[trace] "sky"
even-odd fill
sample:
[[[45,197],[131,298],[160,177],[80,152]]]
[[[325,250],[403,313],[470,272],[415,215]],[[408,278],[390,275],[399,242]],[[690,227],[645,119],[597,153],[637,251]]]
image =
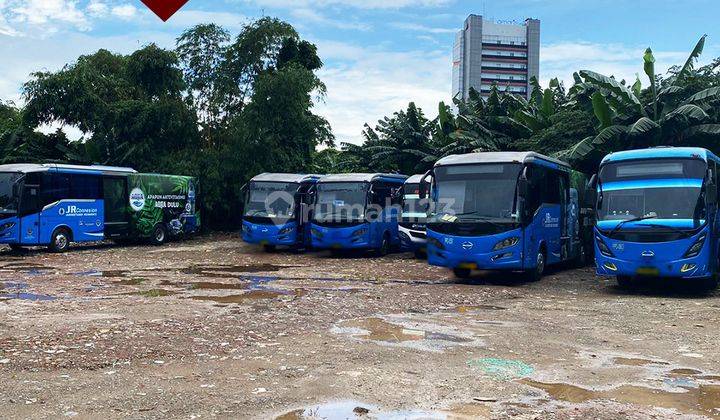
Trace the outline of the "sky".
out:
[[[22,104],[21,86],[33,71],[55,71],[76,60],[78,56],[104,48],[120,53],[129,53],[151,42],[171,49],[178,35],[185,29],[199,23],[214,22],[236,34],[246,22],[266,15],[278,17],[293,24],[303,38],[315,43],[325,65],[318,74],[328,88],[327,96],[315,105],[315,111],[329,119],[338,142],[360,143],[363,127],[406,107],[412,100],[431,118],[436,116],[439,101],[451,101],[451,53],[454,36],[470,13],[479,14],[489,19],[522,21],[529,17],[541,19],[540,82],[545,86],[555,76],[571,85],[573,71],[586,69],[631,80],[639,73],[644,84],[649,84],[642,71],[642,57],[645,47],[652,47],[657,60],[656,69],[661,73],[674,64],[682,64],[702,34],[709,35],[701,64],[720,56],[720,27],[717,23],[720,7],[718,0],[624,0],[202,0],[191,0],[165,24],[147,10],[140,0],[0,0],[0,100]],[[66,128],[71,137],[79,134],[71,128]]]

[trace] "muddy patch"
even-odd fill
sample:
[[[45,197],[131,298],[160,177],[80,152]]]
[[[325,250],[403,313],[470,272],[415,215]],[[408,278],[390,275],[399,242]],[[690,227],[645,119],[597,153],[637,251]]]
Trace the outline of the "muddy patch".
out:
[[[288,268],[296,268],[299,266],[284,266],[272,264],[253,264],[249,265],[196,265],[185,268],[180,271],[184,274],[193,275],[209,278],[239,278],[241,274],[267,272],[276,272]]]
[[[0,266],[0,271],[22,273],[30,275],[41,275],[45,274],[51,270],[54,270],[54,268],[39,264],[35,264],[23,262],[12,262]]]
[[[368,341],[383,345],[407,347],[428,351],[441,351],[446,348],[460,345],[479,346],[484,345],[481,341],[466,331],[461,331],[450,327],[404,318],[400,316],[386,316],[384,317],[372,317],[341,322],[335,325],[330,331],[336,334],[346,336],[355,340]]]
[[[111,278],[124,278],[130,276],[130,271],[126,270],[102,270],[104,271],[96,270],[91,270],[83,272],[76,273],[76,275],[92,277]]]
[[[459,313],[466,313],[482,311],[495,311],[506,310],[509,308],[499,306],[491,305],[460,305],[455,310]]]
[[[189,299],[201,301],[210,301],[219,304],[242,304],[254,301],[263,300],[269,300],[277,298],[281,296],[286,296],[293,297],[302,296],[304,292],[301,288],[293,291],[254,290],[251,290],[245,293],[241,294],[221,296],[193,296]]]
[[[657,366],[668,365],[669,363],[662,361],[652,360],[640,358],[622,357],[613,357],[613,363],[617,365],[628,366]]]
[[[141,296],[147,298],[156,298],[176,295],[179,293],[171,290],[161,289],[152,289],[148,290],[135,292],[125,294],[130,295]]]
[[[121,280],[114,282],[114,284],[124,286],[135,286],[143,284],[144,282],[148,281],[148,279],[139,277],[136,277],[132,278]]]
[[[462,404],[454,406],[446,410],[429,411],[418,409],[384,410],[374,405],[352,400],[345,400],[341,401],[329,402],[289,411],[274,418],[277,420],[329,419],[328,420],[352,419],[356,418],[361,419],[407,419],[411,420],[430,419],[483,419],[490,418],[491,411],[489,406],[481,404]]]
[[[617,402],[677,410],[682,413],[710,416],[714,418],[720,418],[720,385],[701,384],[694,387],[681,387],[683,392],[673,392],[665,390],[632,385],[626,385],[604,390],[597,390],[564,383],[545,383],[522,378],[521,383],[543,391],[556,400],[574,403],[584,403],[595,400],[612,400]]]

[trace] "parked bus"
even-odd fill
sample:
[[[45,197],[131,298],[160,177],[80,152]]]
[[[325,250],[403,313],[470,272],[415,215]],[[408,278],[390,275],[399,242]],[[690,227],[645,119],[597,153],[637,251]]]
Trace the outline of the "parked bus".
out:
[[[532,281],[539,279],[547,266],[573,260],[583,261],[585,245],[591,247],[590,225],[585,222],[579,207],[578,185],[585,185],[584,176],[571,170],[566,163],[532,152],[495,152],[454,155],[441,159],[426,176],[432,175],[432,197],[427,226],[429,263],[433,265],[452,268],[456,276],[463,278],[470,276],[473,270],[500,270],[525,272]],[[421,197],[429,186],[423,181]]]
[[[67,250],[71,242],[88,242],[110,239],[115,240],[145,238],[156,244],[163,244],[169,237],[196,232],[200,226],[200,218],[196,208],[196,180],[190,177],[153,174],[139,174],[134,169],[100,166],[85,166],[50,164],[15,164],[0,166],[0,242],[16,249],[26,246],[49,246],[54,252],[62,252]]]
[[[400,243],[398,232],[399,206],[401,199],[400,193],[407,176],[395,174],[361,174],[329,175],[321,178],[317,185],[314,202],[314,212],[311,229],[312,245],[316,249],[346,250],[371,249],[376,251],[378,255],[385,255],[393,248],[399,247]]]
[[[399,233],[401,241],[401,246],[404,251],[413,252],[417,258],[426,258],[426,235],[427,199],[420,199],[419,193],[420,183],[424,175],[414,175],[407,179],[403,188],[403,206],[399,224]]]
[[[601,161],[598,176],[591,179],[590,188],[597,193],[597,221],[595,231],[595,246],[597,274],[616,277],[621,287],[631,286],[635,278],[643,276],[680,278],[692,283],[703,283],[712,288],[717,287],[718,257],[717,176],[720,159],[708,150],[700,148],[671,147],[627,151],[610,154]]]
[[[262,245],[266,251],[272,251],[278,246],[286,246],[299,249],[307,249],[310,245],[310,226],[309,222],[310,190],[314,188],[321,176],[315,175],[264,173],[253,178],[246,187],[244,213],[242,228],[242,237],[245,242]]]

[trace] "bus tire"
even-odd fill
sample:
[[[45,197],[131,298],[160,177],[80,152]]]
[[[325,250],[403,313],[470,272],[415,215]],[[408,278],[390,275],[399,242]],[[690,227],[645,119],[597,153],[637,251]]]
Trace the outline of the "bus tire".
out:
[[[162,245],[166,242],[167,238],[167,232],[165,227],[161,224],[157,224],[153,230],[153,232],[150,238],[150,241],[152,245],[158,246]]]
[[[275,251],[277,246],[273,245],[265,244],[267,245],[263,245],[263,250],[268,253],[276,252]]]
[[[382,241],[379,247],[376,251],[376,254],[381,257],[388,255],[390,251],[390,246],[391,246],[390,242],[389,233],[384,233]]]
[[[427,259],[427,256],[426,251],[422,250],[423,249],[419,249],[414,251],[414,256],[416,259],[423,260]]]
[[[704,280],[703,285],[705,289],[709,291],[713,291],[718,288],[719,284],[719,280],[717,275],[714,275],[705,279]]]
[[[633,287],[633,283],[632,278],[633,277],[629,276],[618,275],[616,278],[618,286],[622,289],[626,289],[624,290],[630,289]]]
[[[57,228],[51,236],[51,241],[49,247],[50,251],[57,253],[61,253],[66,252],[69,248],[72,239],[70,231],[66,228]]]
[[[587,254],[585,245],[581,245],[579,255],[575,258],[575,262],[574,264],[576,268],[582,268],[588,265],[588,256]]]
[[[536,266],[526,272],[526,276],[527,280],[531,282],[535,282],[539,281],[542,277],[544,273],[546,265],[546,252],[543,244],[538,251],[536,258]]]
[[[466,279],[470,277],[472,272],[470,269],[466,268],[454,268],[453,271],[454,275],[458,278],[462,279]]]
[[[22,252],[24,249],[21,245],[17,244],[9,244],[10,249],[14,252]]]

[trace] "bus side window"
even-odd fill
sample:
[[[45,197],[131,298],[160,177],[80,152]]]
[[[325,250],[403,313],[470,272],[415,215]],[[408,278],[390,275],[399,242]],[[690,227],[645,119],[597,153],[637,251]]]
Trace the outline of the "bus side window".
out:
[[[68,198],[77,199],[84,199],[95,200],[102,199],[102,178],[99,176],[80,174],[74,174],[70,176],[70,190]]]
[[[41,207],[43,207],[64,200],[69,199],[70,189],[70,179],[69,174],[59,173],[45,173],[43,176],[43,187],[41,197]]]

